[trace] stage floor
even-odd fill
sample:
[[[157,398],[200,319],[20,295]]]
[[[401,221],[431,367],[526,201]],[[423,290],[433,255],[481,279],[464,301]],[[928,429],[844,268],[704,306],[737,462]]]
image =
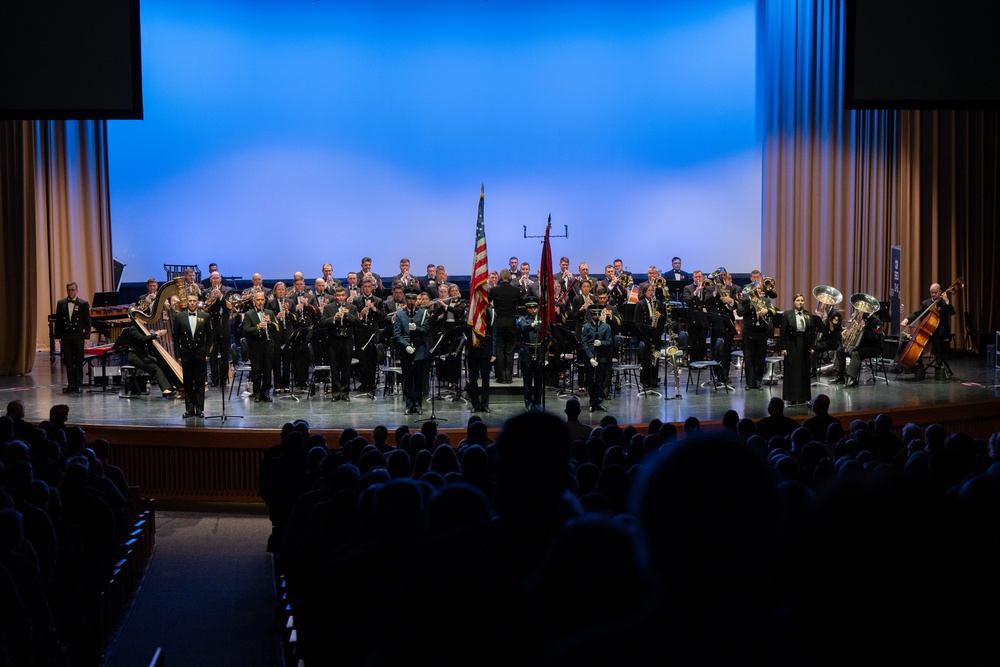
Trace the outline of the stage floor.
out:
[[[50,406],[66,402],[70,407],[70,424],[202,429],[276,429],[289,420],[304,419],[316,429],[371,428],[382,423],[391,429],[405,423],[414,424],[431,416],[432,405],[426,400],[422,415],[405,415],[401,394],[384,396],[381,385],[373,400],[353,392],[351,402],[331,402],[327,395],[303,396],[297,401],[279,394],[272,403],[256,403],[233,392],[233,400],[225,400],[226,419],[183,419],[184,401],[163,400],[155,386],[151,395],[120,399],[117,385],[105,392],[99,387],[86,387],[81,395],[63,395],[65,373],[58,359],[51,363],[48,352],[39,352],[32,373],[21,376],[0,378],[0,399],[4,408],[9,400],[20,399],[25,406],[27,420],[37,422],[48,418]],[[951,380],[934,380],[932,371],[922,380],[888,371],[888,384],[881,380],[849,389],[823,378],[813,388],[813,393],[826,393],[831,399],[832,414],[903,409],[938,409],[1000,397],[995,385],[995,369],[980,357],[956,355],[950,362],[955,375]],[[720,420],[728,409],[755,420],[765,416],[768,399],[782,394],[780,381],[761,390],[745,390],[738,381],[736,391],[713,390],[707,387],[685,389],[686,369],[681,374],[680,399],[667,400],[654,396],[638,396],[637,388],[623,383],[621,393],[604,402],[609,413],[588,412],[586,394],[579,397],[584,407],[581,422],[598,424],[605,414],[613,414],[621,424],[645,424],[654,418],[671,422],[682,422],[691,415],[703,421]],[[488,426],[499,427],[508,418],[525,410],[519,378],[514,385],[493,385],[490,414],[481,414]],[[464,428],[472,409],[466,401],[436,400],[433,408],[442,428]],[[205,415],[222,415],[223,405],[221,390],[215,387],[207,395]],[[546,390],[546,411],[561,414],[565,402],[554,389]],[[785,413],[792,417],[808,415],[807,405],[789,406]],[[667,396],[675,394],[672,376]]]

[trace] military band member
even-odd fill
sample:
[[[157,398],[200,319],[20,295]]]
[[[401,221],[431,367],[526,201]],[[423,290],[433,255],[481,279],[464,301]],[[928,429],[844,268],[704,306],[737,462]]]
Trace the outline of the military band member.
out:
[[[202,286],[196,280],[196,275],[193,267],[187,267],[184,272],[182,285],[180,289],[180,297],[182,302],[186,303],[186,297],[192,294],[200,297]]]
[[[783,385],[782,398],[790,405],[808,402],[810,398],[810,371],[815,335],[812,315],[804,308],[805,296],[797,293],[794,298],[794,308],[784,311],[780,319],[780,347],[784,358],[783,369]]]
[[[522,298],[531,296],[537,299],[540,297],[540,290],[538,281],[532,278],[530,274],[530,266],[528,262],[521,262],[519,270],[519,275],[516,283],[521,292]]]
[[[643,388],[655,388],[659,383],[657,359],[653,352],[659,349],[660,335],[663,329],[664,317],[664,308],[654,295],[655,288],[652,283],[645,283],[644,290],[634,312],[634,320],[639,327],[641,338],[643,344],[640,353],[640,380]]]
[[[691,323],[689,327],[689,353],[691,361],[703,361],[706,356],[706,338],[709,328],[709,322],[707,312],[709,303],[713,297],[713,289],[704,289],[702,285],[704,278],[703,271],[695,270],[693,274],[693,283],[684,288],[683,298],[691,310]]]
[[[732,347],[736,332],[734,320],[734,316],[739,296],[738,290],[732,283],[731,277],[727,271],[723,270],[719,277],[722,284],[713,286],[708,307],[709,312],[708,316],[711,329],[711,338],[713,346],[713,359],[719,362],[720,366],[719,382],[729,386]]]
[[[593,292],[597,285],[598,281],[589,274],[589,265],[585,262],[578,264],[578,269],[579,273],[574,288],[574,294],[578,295],[582,292],[582,283],[590,283],[591,288],[591,292]]]
[[[433,264],[428,264],[426,268],[427,272],[425,276],[422,276],[419,281],[420,292],[426,292],[434,298],[437,298],[438,286],[436,272],[437,267]]]
[[[371,270],[372,259],[366,256],[361,259],[361,270],[357,276],[358,285],[366,279],[371,279],[373,283],[375,295],[381,297],[385,290],[385,286],[380,275]],[[354,299],[349,293],[349,299]]]
[[[313,326],[317,320],[316,297],[306,290],[304,279],[301,273],[295,273],[292,290],[286,298],[288,305],[288,313],[292,316],[293,334],[300,329]],[[297,386],[304,386],[308,377],[310,361],[308,345],[295,346],[291,351],[291,362],[294,381]]]
[[[89,339],[91,328],[90,304],[78,295],[78,286],[76,282],[70,282],[66,284],[67,297],[58,301],[55,313],[54,335],[61,340],[60,346],[62,362],[66,367],[68,382],[62,393],[82,393],[85,340]]]
[[[328,296],[332,298],[333,294],[333,290],[337,287],[341,286],[341,282],[337,279],[333,277],[333,271],[331,263],[325,263],[322,267],[322,278],[324,287],[324,291],[329,290]],[[316,291],[314,294],[319,295],[321,291]]]
[[[331,370],[331,389],[333,401],[349,401],[349,390],[351,375],[351,362],[354,343],[355,328],[358,322],[357,309],[353,303],[348,303],[346,290],[342,286],[335,291],[333,302],[324,306],[322,313],[321,324],[328,332],[327,343],[329,363]]]
[[[918,309],[908,315],[901,323],[901,327],[917,326],[920,321],[920,316],[927,313],[931,305],[936,303],[939,317],[939,323],[931,336],[931,354],[937,359],[943,359],[947,351],[947,345],[951,335],[951,328],[950,319],[956,312],[954,307],[950,302],[949,292],[942,290],[940,283],[932,283],[929,288],[929,298],[923,300]],[[923,361],[920,357],[914,367],[919,368],[923,366]]]
[[[252,294],[259,291],[264,293],[266,298],[271,298],[272,289],[264,287],[261,274],[255,272],[251,277],[251,285],[250,290]]]
[[[404,293],[406,286],[401,282],[394,282],[392,288],[391,294],[384,302],[384,308],[387,314],[390,314],[403,309],[406,305]],[[418,289],[410,285],[414,289]]]
[[[613,336],[619,335],[621,330],[622,318],[620,311],[610,300],[610,291],[603,287],[598,287],[596,294],[596,301],[597,305],[601,306],[601,321],[606,322],[611,329]]]
[[[588,311],[591,306],[596,303],[596,296],[591,293],[592,285],[588,280],[580,284],[580,291],[577,295],[573,297],[568,315],[571,321],[568,325],[573,327],[578,338],[582,327],[589,319]]]
[[[152,350],[152,342],[166,335],[166,329],[155,330],[149,333],[145,333],[137,326],[132,326],[129,330],[128,360],[129,364],[143,370],[154,379],[160,389],[163,398],[173,398],[174,390],[164,371]]]
[[[204,309],[211,319],[212,329],[212,348],[209,355],[210,377],[213,386],[219,387],[223,376],[228,377],[229,369],[230,325],[231,305],[227,298],[232,291],[229,287],[223,285],[221,275],[218,271],[213,271],[209,278],[209,287],[201,293],[200,300],[204,305]]]
[[[353,304],[358,312],[358,323],[355,329],[355,353],[359,361],[359,378],[361,391],[374,392],[376,383],[376,367],[377,363],[376,348],[377,344],[376,335],[385,322],[386,314],[383,301],[373,293],[375,286],[373,280],[367,279],[361,283],[361,295],[354,299]]]
[[[277,337],[277,326],[275,313],[265,308],[266,299],[263,293],[255,293],[253,297],[253,306],[244,315],[242,334],[247,340],[251,366],[251,379],[255,402],[272,402],[270,394],[272,373],[272,363],[274,351],[274,342]]]
[[[182,417],[204,417],[204,405],[207,357],[211,347],[211,319],[203,312],[198,309],[198,295],[191,293],[186,296],[187,309],[174,317],[173,339],[181,362],[184,387],[186,411]]]
[[[487,281],[487,291],[491,290],[494,287],[498,284],[499,280],[499,273],[492,269],[489,273]]]
[[[599,283],[598,287],[604,287],[608,292],[609,302],[621,311],[626,302],[627,304],[628,292],[627,282],[629,276],[625,274],[617,272],[613,264],[610,264],[605,266],[605,276]],[[618,277],[624,274],[626,285],[623,285]]]
[[[321,278],[315,280],[313,292],[312,290],[311,294],[314,300],[313,306],[315,320],[318,321],[322,317],[322,313],[326,305],[333,302],[336,289],[340,288],[339,281],[333,288],[328,291],[326,281]]]
[[[538,314],[538,299],[532,296],[527,296],[524,303],[526,314],[518,320],[517,328],[521,336],[522,345],[520,354],[524,392],[525,410],[531,412],[542,412],[542,405],[543,379],[542,374],[544,358],[540,336],[540,318]]]
[[[420,281],[410,273],[410,260],[406,258],[402,258],[399,263],[400,273],[395,276],[392,281],[393,288],[398,282],[403,288],[412,287],[420,287]]]
[[[275,320],[277,328],[272,359],[273,385],[276,393],[288,393],[290,385],[290,368],[292,353],[289,342],[294,326],[294,316],[287,298],[286,283],[278,281],[274,286],[270,298],[265,301],[265,308],[275,314]]]
[[[691,279],[691,276],[686,271],[681,268],[682,262],[680,257],[674,256],[671,261],[672,266],[665,277],[669,280],[680,281],[686,281]]]
[[[586,361],[585,369],[590,403],[590,411],[607,411],[603,404],[606,394],[606,390],[613,352],[613,338],[610,326],[602,318],[604,309],[599,305],[593,305],[589,311],[589,321],[582,327],[580,342]]]
[[[146,283],[147,293],[138,299],[134,306],[140,309],[148,315],[152,314],[158,291],[158,283],[156,278],[149,278]]]
[[[404,399],[406,403],[405,414],[421,413],[423,383],[429,357],[427,345],[427,337],[429,333],[429,326],[426,310],[417,307],[418,291],[411,286],[405,291],[406,307],[397,313],[393,330],[395,339],[401,350],[400,357]]]
[[[743,319],[743,342],[746,384],[746,389],[761,389],[766,363],[767,338],[774,332],[774,320],[776,312],[769,297],[767,297],[762,284],[758,282],[754,287],[754,293],[742,296],[736,311]]]
[[[575,286],[576,276],[569,270],[570,262],[568,257],[564,256],[559,259],[559,273],[554,277],[562,286],[563,293],[572,296],[571,292],[575,292]]]
[[[878,357],[881,353],[881,346],[884,335],[881,330],[881,320],[873,313],[863,313],[862,318],[863,329],[859,343],[854,349],[848,350],[842,345],[837,352],[836,368],[838,375],[831,383],[844,382],[846,387],[858,387],[863,359]],[[850,324],[842,333],[842,337],[846,337],[850,329]]]
[[[347,284],[343,287],[347,293],[348,301],[352,303],[361,293],[358,274],[354,272],[349,272],[347,276]]]

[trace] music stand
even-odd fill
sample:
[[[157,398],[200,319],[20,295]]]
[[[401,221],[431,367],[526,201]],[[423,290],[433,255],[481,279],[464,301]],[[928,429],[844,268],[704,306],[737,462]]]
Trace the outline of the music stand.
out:
[[[220,369],[220,385],[222,401],[222,410],[220,414],[216,415],[211,415],[204,417],[205,420],[220,419],[220,425],[225,423],[229,417],[236,418],[244,418],[244,415],[226,415],[226,392],[228,376],[232,368],[228,354],[222,356],[222,360],[225,362],[227,367],[224,372]]]
[[[428,384],[430,371],[433,364],[434,355],[444,336],[440,336],[434,346],[428,352],[427,366],[424,377],[421,384],[421,392],[424,385]],[[431,413],[429,417],[424,419],[417,419],[415,423],[421,423],[431,421],[436,424],[441,421],[449,421],[445,418],[436,417],[436,411],[435,392],[430,390]]]
[[[289,357],[288,362],[290,366],[289,371],[291,391],[281,398],[291,399],[299,403],[300,399],[297,395],[297,390],[301,383],[296,371],[297,366],[296,357],[303,347],[307,346],[312,333],[312,328],[308,326],[304,326],[294,330],[289,336],[286,346],[289,352]]]
[[[553,324],[550,328],[550,332],[553,338],[560,346],[562,350],[573,349],[573,363],[569,365],[568,369],[564,370],[564,379],[568,378],[569,385],[568,388],[560,387],[560,392],[557,396],[562,399],[569,398],[580,398],[573,390],[573,375],[576,370],[576,363],[579,358],[579,342],[571,329],[563,325],[557,325]]]
[[[645,345],[651,347],[650,354],[654,361],[653,368],[658,380],[659,366],[657,360],[656,330],[653,326],[638,323],[633,321],[623,322],[623,330],[630,336],[641,342]],[[642,387],[638,393],[639,396],[655,396],[660,397],[663,395],[654,387]]]
[[[692,280],[668,280],[665,281],[665,288],[668,292],[667,296],[672,297],[668,300],[681,301],[684,288],[693,282]]]
[[[359,351],[362,355],[370,346],[376,346],[381,336],[381,329],[376,327],[372,334],[365,343],[361,347]],[[373,385],[370,391],[357,394],[355,398],[365,397],[375,401],[375,386]],[[376,355],[375,364],[376,370],[378,366],[378,360]],[[377,383],[377,369],[376,371],[376,385]],[[359,359],[359,366],[360,364],[360,357]]]
[[[459,355],[461,354],[465,344],[465,326],[458,326],[443,334],[441,338],[436,346],[446,350],[446,356]],[[452,393],[449,400],[467,402],[461,392],[461,378],[459,378],[459,388],[457,394]],[[440,372],[437,376],[438,389],[440,392]]]

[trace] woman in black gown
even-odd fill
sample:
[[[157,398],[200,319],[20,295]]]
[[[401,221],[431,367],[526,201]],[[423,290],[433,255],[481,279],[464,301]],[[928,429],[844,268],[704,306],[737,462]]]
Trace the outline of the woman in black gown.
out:
[[[790,405],[806,402],[810,399],[810,361],[815,333],[813,320],[811,314],[804,310],[805,298],[803,294],[796,294],[793,309],[787,310],[782,314],[780,329],[780,338],[782,353],[784,357],[783,372],[783,399]]]

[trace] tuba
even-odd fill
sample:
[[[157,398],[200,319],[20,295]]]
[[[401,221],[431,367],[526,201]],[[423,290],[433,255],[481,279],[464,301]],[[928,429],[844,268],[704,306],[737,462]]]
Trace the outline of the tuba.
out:
[[[822,322],[826,323],[830,315],[834,310],[836,305],[840,303],[843,299],[843,295],[840,291],[833,287],[825,285],[820,285],[815,287],[812,291],[813,297],[822,305],[817,310],[823,309]]]
[[[845,352],[849,354],[859,346],[864,330],[864,315],[874,313],[880,308],[880,304],[875,297],[864,293],[856,293],[851,296],[850,302],[854,310],[850,324],[843,332],[843,347]]]
[[[177,277],[160,286],[155,299],[149,307],[149,313],[140,308],[131,307],[128,312],[129,317],[135,325],[145,334],[149,334],[149,327],[159,322],[165,307],[179,300],[179,295],[183,288],[183,277]],[[171,356],[159,341],[153,339],[152,343],[157,360],[174,386],[183,387],[183,371],[178,361]]]

